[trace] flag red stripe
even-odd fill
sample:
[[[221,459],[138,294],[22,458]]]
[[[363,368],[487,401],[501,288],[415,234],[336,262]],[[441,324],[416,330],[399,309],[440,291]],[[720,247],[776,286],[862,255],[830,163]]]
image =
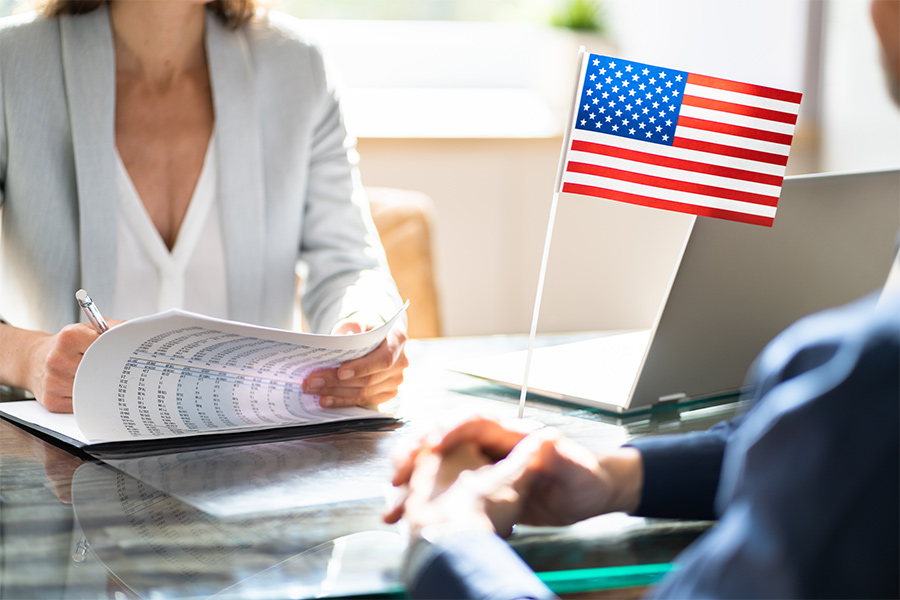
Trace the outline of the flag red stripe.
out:
[[[788,156],[730,146],[722,144],[680,138],[676,136],[672,143],[674,147],[716,154],[782,166],[786,166],[788,160]]]
[[[575,162],[569,162],[565,170],[571,172],[580,173],[676,191],[732,200],[767,206],[777,206],[778,196],[768,196],[744,191],[677,180],[585,163]]]
[[[687,83],[701,86],[727,90],[771,99],[799,104],[802,97],[801,93],[744,83],[723,79],[690,73],[687,79]]]
[[[691,160],[669,157],[612,146],[579,140],[573,140],[571,147],[573,151],[578,151],[614,157],[632,161],[657,165],[663,167],[671,168],[758,183],[780,187],[783,182],[783,177],[729,167],[719,166]]]
[[[780,111],[750,106],[734,103],[688,95],[684,95],[681,102],[686,105],[713,110],[784,123],[795,125],[797,120],[797,115]]]
[[[761,130],[753,128],[734,125],[695,118],[681,115],[678,120],[678,125],[687,127],[742,137],[791,146],[792,135]]]
[[[774,217],[769,217],[754,215],[738,212],[679,203],[660,199],[574,183],[565,183],[562,190],[565,193],[569,193],[592,196],[605,199],[619,201],[647,207],[664,209],[672,211],[709,217],[713,217],[732,221],[772,227],[774,221]]]

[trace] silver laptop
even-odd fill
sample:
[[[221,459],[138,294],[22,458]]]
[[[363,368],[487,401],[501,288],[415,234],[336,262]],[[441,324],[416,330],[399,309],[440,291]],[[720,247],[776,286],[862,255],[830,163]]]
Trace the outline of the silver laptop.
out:
[[[686,239],[681,256],[652,330],[617,334],[534,350],[528,385],[529,393],[621,414],[645,410],[660,403],[731,396],[741,391],[748,369],[757,355],[775,335],[805,315],[845,303],[882,288],[895,256],[900,225],[900,170],[786,177],[773,228],[696,217]],[[520,390],[525,357],[524,351],[454,366],[454,370]]]

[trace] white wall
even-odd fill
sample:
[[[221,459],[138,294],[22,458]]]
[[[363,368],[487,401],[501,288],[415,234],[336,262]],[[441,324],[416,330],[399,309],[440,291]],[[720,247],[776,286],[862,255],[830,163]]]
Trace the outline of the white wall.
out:
[[[391,84],[367,72],[367,85],[348,90],[348,119],[359,129],[364,183],[372,185],[421,189],[434,199],[438,215],[436,249],[446,335],[528,332],[540,259],[561,141],[553,132],[563,118],[554,94],[569,89],[576,38],[563,43],[558,36],[531,26],[504,25],[497,37],[461,34],[452,42],[461,48],[450,61],[434,63],[452,71],[452,78],[439,79],[440,69],[429,73],[429,94],[451,86],[460,95],[424,113],[410,99],[426,97],[404,71],[405,92],[380,105],[365,98],[377,83]],[[875,46],[865,0],[828,0],[825,4],[824,56],[808,56],[809,0],[608,0],[615,51],[621,56],[706,74],[803,91],[805,97],[788,173],[894,166],[900,164],[900,117],[886,99],[875,57]],[[684,216],[584,198],[563,197],[555,230],[539,332],[645,327],[651,324],[687,224]],[[469,84],[483,94],[499,87],[510,96],[493,95],[483,111],[470,118],[464,110]],[[399,29],[393,29],[391,44],[411,56],[432,51],[418,46],[404,46]],[[416,39],[416,44],[429,44],[454,26],[445,24]],[[809,87],[817,81],[819,58],[824,70],[821,87]],[[472,47],[490,48],[483,60]],[[504,61],[514,61],[513,68],[502,70]],[[500,68],[495,79],[485,71]],[[592,51],[596,41],[584,43]]]

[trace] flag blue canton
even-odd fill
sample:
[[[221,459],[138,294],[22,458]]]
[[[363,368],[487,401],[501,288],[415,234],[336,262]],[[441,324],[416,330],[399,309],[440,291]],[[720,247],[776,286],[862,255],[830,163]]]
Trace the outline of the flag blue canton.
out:
[[[627,138],[672,146],[688,73],[600,55],[590,54],[582,86],[581,100],[575,123],[577,129],[599,132]]]

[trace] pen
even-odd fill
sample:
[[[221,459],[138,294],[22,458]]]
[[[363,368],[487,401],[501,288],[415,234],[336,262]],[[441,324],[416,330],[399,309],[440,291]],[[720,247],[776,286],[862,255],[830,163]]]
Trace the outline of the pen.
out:
[[[97,332],[101,334],[108,330],[109,328],[103,317],[90,297],[84,289],[79,289],[75,295],[78,302],[87,317]]]

